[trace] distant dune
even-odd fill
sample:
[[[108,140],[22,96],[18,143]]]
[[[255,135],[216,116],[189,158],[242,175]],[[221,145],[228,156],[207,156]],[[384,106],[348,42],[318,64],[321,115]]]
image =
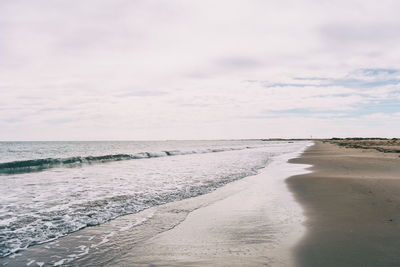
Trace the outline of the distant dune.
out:
[[[400,139],[394,138],[390,139],[380,138],[347,138],[343,139],[335,138],[331,138],[333,139],[324,140],[324,142],[328,142],[349,148],[370,149],[374,149],[381,152],[388,153],[400,153]]]

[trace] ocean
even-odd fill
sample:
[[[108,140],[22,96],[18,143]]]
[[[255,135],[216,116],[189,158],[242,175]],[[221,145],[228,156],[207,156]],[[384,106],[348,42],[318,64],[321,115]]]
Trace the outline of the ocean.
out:
[[[88,142],[0,142],[0,258],[9,257],[31,246],[55,240],[89,226],[99,225],[123,215],[134,214],[154,206],[206,194],[226,184],[245,177],[257,174],[259,170],[267,166],[276,156],[303,151],[310,142],[300,141],[295,142],[250,140],[221,140],[219,141],[110,141]]]

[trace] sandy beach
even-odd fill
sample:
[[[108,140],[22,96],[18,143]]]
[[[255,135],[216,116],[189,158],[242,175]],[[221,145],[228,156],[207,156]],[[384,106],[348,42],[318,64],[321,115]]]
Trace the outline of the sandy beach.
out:
[[[98,266],[398,266],[400,262],[400,176],[400,159],[397,153],[384,153],[369,149],[347,148],[317,141],[302,154],[287,154],[277,157],[257,175],[247,177],[228,184],[208,194],[151,208],[139,213],[123,216],[99,226],[89,227],[52,242],[34,246],[13,257],[0,260],[1,264],[10,266],[21,265],[57,266],[61,265]]]
[[[287,184],[305,210],[305,214],[307,218],[305,225],[307,230],[306,235],[296,247],[295,252],[297,266],[400,266],[400,258],[400,159],[397,153],[385,153],[369,150],[340,147],[332,144],[318,142],[310,148],[299,158],[291,160],[292,163],[299,163],[312,164],[312,173],[292,177],[287,180]]]
[[[0,266],[100,266],[182,266],[251,267],[400,266],[400,0],[365,1],[359,0],[319,1],[312,0],[252,1],[112,0],[58,1],[0,0]]]

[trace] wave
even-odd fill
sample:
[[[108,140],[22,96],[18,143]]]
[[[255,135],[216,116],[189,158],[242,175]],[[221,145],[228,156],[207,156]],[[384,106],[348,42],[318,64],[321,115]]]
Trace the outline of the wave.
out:
[[[140,159],[161,157],[194,154],[212,153],[236,150],[250,149],[255,147],[237,147],[233,148],[220,148],[196,150],[184,151],[176,150],[156,152],[143,152],[132,154],[117,154],[97,156],[83,156],[63,158],[49,158],[37,159],[0,163],[0,175],[20,174],[23,173],[36,172],[59,167],[77,167],[85,165],[119,161],[126,160]]]

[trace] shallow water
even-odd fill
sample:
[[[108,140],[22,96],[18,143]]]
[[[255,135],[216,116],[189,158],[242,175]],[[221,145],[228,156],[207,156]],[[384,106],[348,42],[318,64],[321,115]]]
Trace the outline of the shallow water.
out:
[[[29,246],[53,240],[88,226],[100,224],[122,215],[134,213],[158,205],[207,193],[227,183],[256,173],[261,168],[265,167],[272,157],[300,150],[308,143],[303,142],[223,141],[162,141],[155,142],[0,142],[0,167],[9,168],[0,175],[0,255],[4,257]],[[110,157],[110,155],[129,155],[122,158]],[[48,159],[42,169],[40,159]],[[84,159],[72,162],[66,158]]]

